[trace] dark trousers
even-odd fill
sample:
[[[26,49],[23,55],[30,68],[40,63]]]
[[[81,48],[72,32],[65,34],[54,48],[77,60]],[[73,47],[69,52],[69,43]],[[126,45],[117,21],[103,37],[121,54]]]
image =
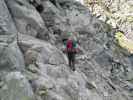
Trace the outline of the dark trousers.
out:
[[[77,53],[73,52],[67,52],[69,63],[70,68],[74,71],[75,69],[75,54]]]

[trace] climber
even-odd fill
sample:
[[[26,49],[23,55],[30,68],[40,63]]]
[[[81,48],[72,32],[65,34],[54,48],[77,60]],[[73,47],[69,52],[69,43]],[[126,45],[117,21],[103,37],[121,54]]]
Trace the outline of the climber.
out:
[[[75,71],[75,57],[76,53],[78,53],[77,43],[78,43],[75,35],[70,32],[68,34],[70,35],[67,40],[64,41],[65,47],[65,51],[67,54],[69,62],[69,65],[72,70]]]

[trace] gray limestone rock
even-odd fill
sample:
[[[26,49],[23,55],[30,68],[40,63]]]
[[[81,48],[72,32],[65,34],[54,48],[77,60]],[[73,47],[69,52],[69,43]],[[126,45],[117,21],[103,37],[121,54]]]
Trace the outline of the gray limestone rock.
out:
[[[21,35],[20,33],[19,38],[19,42],[20,46],[24,52],[25,54],[25,61],[29,64],[37,62],[37,63],[40,62],[46,64],[57,65],[62,64],[66,64],[69,62],[66,59],[66,58],[61,51],[59,51],[56,47],[45,41],[42,41],[26,35]]]
[[[17,31],[13,21],[10,14],[8,10],[8,6],[7,8],[6,4],[4,0],[0,0],[0,13],[1,11],[0,16],[0,35],[8,35],[17,34]]]
[[[13,72],[9,73],[6,75],[2,77],[4,84],[5,85],[1,87],[0,92],[0,99],[3,100],[35,100],[33,92],[31,87],[29,83],[28,84],[28,80],[20,73],[22,72]]]
[[[40,15],[36,10],[35,7],[30,4],[29,3],[27,0],[6,0],[8,6],[15,21],[15,23],[19,32],[21,33],[30,35],[36,37],[38,33],[39,35],[40,33],[44,35],[44,34],[48,32],[47,28],[46,28],[44,23]]]
[[[1,11],[0,16],[0,57],[1,55],[0,60],[0,69],[12,70],[15,69],[20,70],[24,70],[24,63],[23,56],[20,51],[18,46],[17,45],[17,30],[12,19],[7,7],[4,1],[5,0],[1,0],[0,3],[0,8],[1,6],[0,13]]]
[[[25,66],[24,63],[23,56],[20,51],[18,45],[17,47],[17,43],[15,42],[14,42],[10,44],[4,43],[0,43],[0,69],[3,70],[9,70],[7,71],[14,70],[24,70]]]
[[[120,49],[116,44],[114,37],[114,32],[107,32],[107,25],[91,15],[87,8],[79,3],[72,0],[35,0],[37,4],[41,4],[44,8],[42,12],[40,12],[35,9],[36,5],[30,4],[29,1],[35,1],[33,0],[5,0],[11,13],[13,21],[4,2],[4,0],[0,0],[0,41],[0,100],[63,100],[132,100],[132,66],[133,64],[132,55],[128,56],[123,54]],[[68,32],[75,32],[79,33],[79,37],[80,47],[83,52],[76,55],[76,71],[73,72],[68,65],[67,55],[63,54],[59,46],[62,46],[61,40],[63,35]],[[20,70],[24,70],[22,76],[21,72],[17,72],[16,70]],[[45,29],[50,31],[45,35]],[[23,55],[24,57],[26,68],[24,66]],[[20,46],[23,56],[19,49]],[[48,43],[52,41],[53,44]],[[15,27],[16,24],[17,30]],[[47,38],[47,40],[43,41]],[[17,46],[19,43],[19,47]],[[44,22],[46,25],[45,27]],[[2,73],[7,72],[4,74]],[[14,70],[16,71],[12,72]]]

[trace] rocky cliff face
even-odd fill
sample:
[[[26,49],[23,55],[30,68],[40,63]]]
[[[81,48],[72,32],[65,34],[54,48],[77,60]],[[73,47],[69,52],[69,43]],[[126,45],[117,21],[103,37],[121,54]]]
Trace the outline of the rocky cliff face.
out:
[[[114,31],[106,24],[100,21],[95,17],[91,15],[88,9],[79,3],[73,0],[8,0],[0,0],[0,42],[0,100],[133,100],[132,96],[133,86],[132,81],[133,77],[132,72],[133,59],[132,55],[118,46],[116,41],[114,37]],[[71,71],[68,65],[68,61],[65,54],[62,53],[61,48],[63,44],[61,42],[64,37],[66,32],[70,32],[70,31],[79,33],[78,38],[80,42],[80,47],[83,51],[79,54],[77,54],[76,61],[76,72]]]
[[[133,32],[133,9],[132,11],[133,7],[133,1],[131,0],[84,0],[85,2],[85,3],[92,12],[95,15],[101,20],[111,25],[112,25],[113,28],[118,28],[124,32],[126,36],[130,39],[133,39],[132,37],[133,35],[132,30]]]

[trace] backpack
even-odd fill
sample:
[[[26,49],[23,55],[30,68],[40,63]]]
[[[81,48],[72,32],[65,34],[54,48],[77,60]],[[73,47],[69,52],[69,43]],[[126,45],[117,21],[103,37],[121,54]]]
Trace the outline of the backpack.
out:
[[[67,49],[72,49],[73,47],[73,41],[72,40],[68,40],[66,44]]]
[[[74,52],[76,48],[77,43],[75,42],[77,41],[71,40],[67,40],[66,45],[67,51],[70,52]]]

